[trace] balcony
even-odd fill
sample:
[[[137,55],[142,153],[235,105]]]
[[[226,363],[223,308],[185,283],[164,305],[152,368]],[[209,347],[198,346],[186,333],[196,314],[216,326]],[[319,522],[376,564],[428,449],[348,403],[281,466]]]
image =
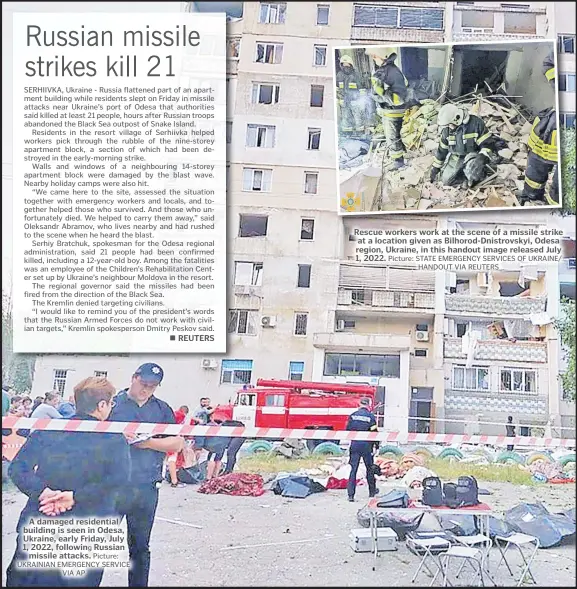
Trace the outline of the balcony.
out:
[[[538,422],[545,422],[548,416],[548,396],[535,394],[485,391],[465,391],[449,389],[445,391],[445,398],[444,405],[447,412],[454,414],[485,414],[493,412],[501,412],[517,416],[524,415],[535,415]]]
[[[548,358],[547,351],[547,344],[543,342],[527,341],[515,341],[492,339],[490,340],[479,340],[476,344],[474,355],[474,361],[490,361],[523,362],[546,363]],[[462,340],[458,338],[445,338],[444,345],[444,357],[452,359],[465,359],[467,355],[462,350]]]
[[[445,307],[447,313],[482,315],[488,315],[492,317],[497,317],[513,315],[516,316],[524,316],[536,313],[540,313],[546,311],[546,298],[514,297],[496,297],[476,296],[453,294],[445,295]]]
[[[335,349],[342,351],[350,350],[355,352],[362,348],[364,351],[379,352],[384,352],[406,350],[410,348],[411,343],[410,336],[402,336],[391,334],[366,334],[351,332],[334,332],[332,333],[315,333],[313,336],[313,345],[318,348]]]
[[[398,309],[408,309],[417,310],[430,313],[434,312],[435,297],[434,293],[424,293],[404,291],[394,291],[363,289],[355,289],[339,288],[337,300],[337,308],[351,310],[365,310],[370,309],[375,310],[391,308]]]

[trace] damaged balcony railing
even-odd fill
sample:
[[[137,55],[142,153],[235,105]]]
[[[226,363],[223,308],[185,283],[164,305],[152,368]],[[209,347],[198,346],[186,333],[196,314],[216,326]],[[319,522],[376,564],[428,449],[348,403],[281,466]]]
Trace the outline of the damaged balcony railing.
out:
[[[516,297],[497,297],[477,296],[454,294],[450,294],[445,296],[445,307],[447,312],[479,313],[488,314],[492,316],[513,315],[529,315],[535,313],[540,313],[546,311],[546,298]]]
[[[486,360],[545,363],[547,362],[547,344],[543,342],[533,341],[515,341],[496,339],[477,340],[474,355],[474,359],[478,361]],[[444,358],[466,358],[466,354],[462,348],[462,340],[459,338],[445,338],[444,345]]]
[[[357,307],[388,308],[404,308],[427,309],[434,309],[435,297],[433,293],[428,293],[401,291],[381,290],[371,289],[339,288],[337,301],[338,305]]]
[[[501,412],[516,415],[530,415],[537,419],[536,423],[540,423],[540,417],[545,424],[548,413],[548,396],[541,394],[529,394],[525,392],[501,391],[492,391],[445,389],[445,410],[452,414],[459,413],[467,414],[476,413],[485,414],[493,412]]]

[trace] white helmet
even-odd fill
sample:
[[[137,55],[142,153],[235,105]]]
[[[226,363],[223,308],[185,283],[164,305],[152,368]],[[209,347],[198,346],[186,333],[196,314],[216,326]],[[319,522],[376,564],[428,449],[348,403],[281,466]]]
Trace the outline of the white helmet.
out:
[[[342,65],[347,64],[351,66],[354,66],[354,62],[352,57],[348,55],[342,55],[340,59],[340,64]]]
[[[376,57],[381,59],[386,60],[396,53],[394,48],[390,48],[378,46],[373,47],[369,47],[365,49],[365,54],[370,57]]]
[[[450,103],[442,106],[438,114],[438,124],[439,128],[445,127],[449,125],[459,126],[464,123],[468,122],[469,118],[469,114],[467,110],[454,104]]]

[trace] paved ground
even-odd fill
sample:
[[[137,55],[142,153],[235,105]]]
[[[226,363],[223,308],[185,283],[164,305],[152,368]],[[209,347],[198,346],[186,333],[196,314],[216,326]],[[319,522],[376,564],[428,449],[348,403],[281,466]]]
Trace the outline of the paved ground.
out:
[[[269,492],[259,498],[245,497],[208,496],[198,493],[193,486],[174,490],[167,485],[163,487],[152,539],[151,586],[408,586],[418,561],[401,543],[399,551],[383,553],[378,562],[376,571],[372,571],[372,554],[354,554],[348,544],[348,536],[351,528],[359,527],[356,520],[357,510],[365,503],[366,487],[359,489],[357,503],[347,503],[345,491],[330,491],[299,500],[283,499]],[[482,483],[482,487],[493,491],[487,502],[499,510],[509,508],[522,500],[529,502],[540,500],[553,510],[563,510],[575,505],[575,485],[546,485],[535,487],[516,487],[508,483]],[[538,586],[576,586],[575,543],[565,546],[539,551],[534,566]],[[16,521],[25,499],[18,491],[5,489],[3,495],[3,548],[2,571],[5,584],[5,571],[14,551]],[[107,571],[102,586],[126,586],[126,572]],[[509,576],[498,574],[497,581],[500,586],[513,585]],[[428,586],[428,577],[421,577],[420,586]],[[198,529],[184,525],[188,523],[203,528]]]

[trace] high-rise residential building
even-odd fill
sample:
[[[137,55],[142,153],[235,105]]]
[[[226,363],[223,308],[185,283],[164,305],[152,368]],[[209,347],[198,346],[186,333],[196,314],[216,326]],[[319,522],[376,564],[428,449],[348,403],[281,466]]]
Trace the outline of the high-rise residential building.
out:
[[[568,3],[554,2],[558,53],[558,76],[559,98],[560,122],[562,126],[574,128],[576,123],[576,61],[575,57],[576,45],[575,6]]]

